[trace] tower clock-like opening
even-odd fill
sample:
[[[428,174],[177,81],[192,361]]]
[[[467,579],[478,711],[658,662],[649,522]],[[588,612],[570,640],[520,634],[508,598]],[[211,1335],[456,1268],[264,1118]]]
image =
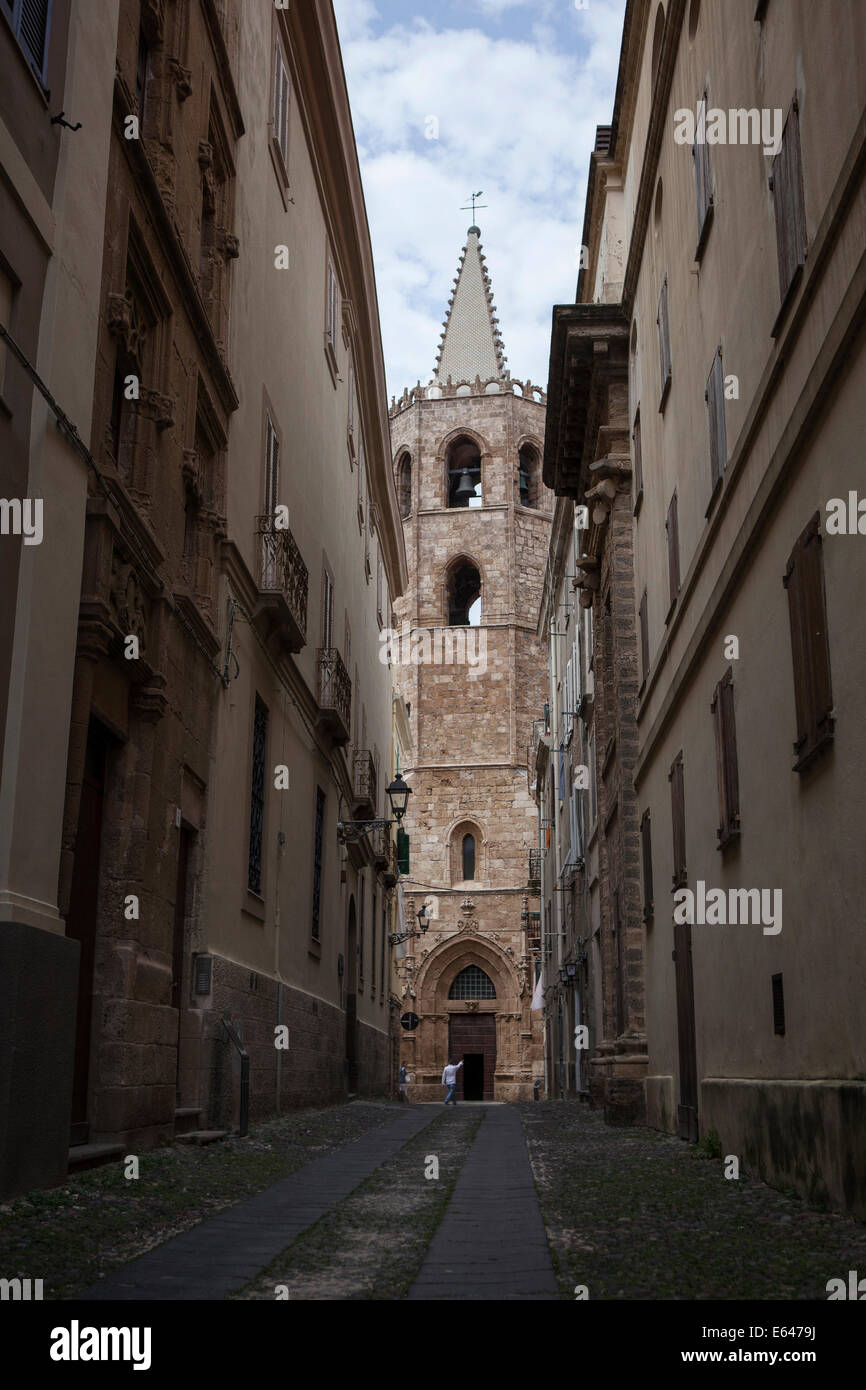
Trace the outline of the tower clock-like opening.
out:
[[[448,507],[480,507],[482,503],[482,490],[481,459],[476,443],[468,438],[462,437],[453,441],[446,454],[448,489]]]

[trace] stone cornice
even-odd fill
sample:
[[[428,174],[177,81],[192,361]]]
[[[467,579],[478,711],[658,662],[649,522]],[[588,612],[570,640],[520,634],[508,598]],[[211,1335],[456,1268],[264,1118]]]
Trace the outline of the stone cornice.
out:
[[[627,367],[628,319],[621,304],[557,305],[553,314],[547,419],[543,463],[543,482],[558,495],[579,497],[585,488],[589,461],[587,450],[597,432],[600,388],[608,385],[612,374],[620,374]]]

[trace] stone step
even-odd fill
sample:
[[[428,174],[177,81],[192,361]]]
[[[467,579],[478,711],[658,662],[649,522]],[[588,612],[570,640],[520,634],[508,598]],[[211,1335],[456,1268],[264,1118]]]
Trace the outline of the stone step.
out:
[[[68,1151],[68,1172],[76,1172],[100,1166],[122,1158],[128,1152],[124,1145],[115,1143],[74,1144]]]
[[[219,1141],[229,1136],[231,1131],[221,1130],[197,1130],[174,1136],[177,1142],[203,1145]]]
[[[198,1108],[185,1107],[175,1108],[174,1117],[174,1132],[175,1138],[199,1129],[202,1111]]]

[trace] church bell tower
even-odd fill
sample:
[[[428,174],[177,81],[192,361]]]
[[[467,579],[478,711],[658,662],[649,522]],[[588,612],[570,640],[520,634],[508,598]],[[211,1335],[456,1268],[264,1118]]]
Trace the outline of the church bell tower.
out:
[[[529,852],[537,845],[537,810],[527,783],[527,748],[532,723],[547,699],[547,655],[536,633],[554,499],[541,480],[546,396],[530,382],[510,377],[478,227],[472,224],[458,264],[431,382],[408,390],[391,407],[392,454],[409,564],[409,588],[396,605],[392,652],[397,685],[411,711],[412,763],[403,770],[413,793],[403,825],[410,838],[410,874],[403,882],[406,927],[418,928],[416,913],[427,904],[430,925],[422,937],[410,938],[398,963],[404,1008],[419,1015],[419,1027],[401,1038],[401,1057],[413,1078],[412,1100],[440,1100],[443,1063],[461,1060],[459,1100],[531,1100],[534,1080],[543,1076],[541,1013],[530,1009],[536,971],[527,889]]]

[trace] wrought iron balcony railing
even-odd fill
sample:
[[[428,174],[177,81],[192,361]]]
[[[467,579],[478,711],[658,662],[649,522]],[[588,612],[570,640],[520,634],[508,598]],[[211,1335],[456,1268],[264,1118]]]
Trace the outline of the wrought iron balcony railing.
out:
[[[342,745],[348,742],[350,735],[351,681],[339,650],[335,648],[319,648],[317,654],[317,695],[320,722],[328,729],[335,743]]]
[[[529,890],[536,893],[540,893],[541,883],[541,855],[540,850],[529,850],[528,861],[528,884]]]
[[[256,530],[259,558],[258,588],[264,600],[260,603],[260,611],[270,613],[272,627],[276,626],[290,651],[299,651],[306,643],[308,588],[308,571],[291,531],[286,528],[276,528],[274,516],[267,515],[256,518]]]
[[[353,778],[353,814],[355,818],[375,817],[377,805],[377,784],[375,763],[369,750],[356,750],[354,755]]]

